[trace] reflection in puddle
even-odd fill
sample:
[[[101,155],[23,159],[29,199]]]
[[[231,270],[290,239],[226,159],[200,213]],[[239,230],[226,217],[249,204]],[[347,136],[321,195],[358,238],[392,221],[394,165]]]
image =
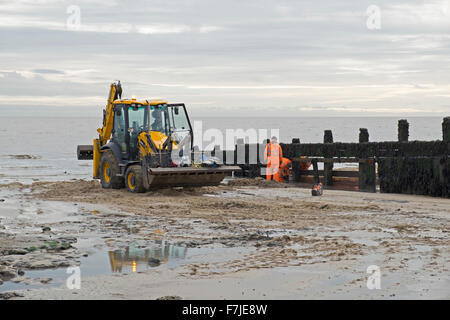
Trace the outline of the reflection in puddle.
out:
[[[186,258],[187,248],[170,244],[166,241],[162,240],[155,240],[150,243],[148,247],[141,247],[134,243],[123,249],[106,252],[104,251],[98,251],[86,257],[80,258],[80,267],[82,277],[98,276],[113,273],[125,273],[145,271],[163,264],[169,268],[177,267]],[[0,285],[0,292],[4,292],[14,290],[40,288],[46,286],[60,286],[65,284],[68,276],[66,268],[59,268],[55,269],[31,270],[25,270],[25,277],[30,280],[34,280],[32,285],[25,282],[15,283],[11,281],[7,281]],[[46,284],[39,283],[39,278],[51,278],[50,283]]]
[[[149,267],[155,267],[163,263],[167,263],[172,259],[184,259],[186,256],[187,248],[169,244],[167,241],[161,240],[155,240],[155,247],[147,248],[140,248],[134,244],[130,244],[126,249],[110,251],[108,253],[110,263],[111,271],[115,273],[120,273],[129,271],[134,272],[145,269]]]

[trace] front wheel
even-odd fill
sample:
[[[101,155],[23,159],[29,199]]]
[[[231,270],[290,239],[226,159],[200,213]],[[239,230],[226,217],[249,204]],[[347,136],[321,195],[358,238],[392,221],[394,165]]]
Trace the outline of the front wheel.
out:
[[[100,177],[101,183],[103,188],[108,188],[119,189],[123,187],[124,185],[123,177],[118,175],[120,171],[118,162],[111,150],[105,150],[101,156],[100,167]]]
[[[126,170],[125,179],[125,183],[128,190],[129,191],[135,193],[140,193],[145,192],[145,189],[143,183],[142,170],[140,165],[132,165]]]

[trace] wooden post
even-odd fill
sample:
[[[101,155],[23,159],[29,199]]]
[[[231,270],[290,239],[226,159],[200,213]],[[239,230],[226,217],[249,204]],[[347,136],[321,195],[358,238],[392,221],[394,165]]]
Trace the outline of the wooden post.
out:
[[[301,178],[300,171],[300,166],[301,166],[300,162],[293,162],[292,165],[292,171],[294,179],[294,181],[299,182],[300,182]],[[292,144],[296,144],[296,145],[300,144],[300,139],[298,138],[292,138]],[[296,150],[294,147],[293,149],[294,155],[297,156],[296,154]]]
[[[317,160],[315,159],[311,161],[313,166],[314,182],[316,184],[320,182],[318,167]]]
[[[407,120],[403,119],[398,121],[398,141],[401,142],[408,142],[409,132],[409,124]]]
[[[443,157],[440,162],[440,176],[442,195],[440,196],[449,198],[450,196],[450,161],[447,157]],[[443,120],[442,124],[443,140],[445,142],[450,142],[450,117],[445,117]]]
[[[375,162],[372,158],[367,162],[363,161],[359,162],[359,191],[366,192],[376,192],[376,171]],[[369,143],[369,135],[368,130],[364,128],[360,128],[359,139],[359,143]],[[369,156],[364,152],[359,156],[362,158]]]
[[[215,145],[213,150],[212,153],[213,156],[218,158],[221,162],[225,163],[224,159],[224,155],[222,150],[221,149],[220,145]]]
[[[293,177],[295,182],[300,182],[301,180],[300,168],[301,164],[300,162],[292,162],[292,169]]]
[[[359,141],[360,143],[369,142],[369,134],[367,129],[365,128],[360,128],[359,131],[360,129],[359,136]]]
[[[443,120],[442,124],[443,140],[445,142],[450,142],[450,117],[445,117]]]
[[[265,148],[267,145],[267,140],[263,140],[262,142],[258,144],[258,156],[257,160],[260,165],[265,167],[266,166],[266,162],[264,160],[264,154]]]
[[[332,172],[333,168],[333,163],[331,162],[329,163],[324,163],[324,185],[329,186],[333,184]],[[330,130],[325,130],[324,133],[324,143],[333,143],[333,138],[332,131]],[[327,158],[327,152],[325,152],[325,158]]]
[[[244,139],[240,138],[239,137],[236,141],[235,149],[235,153],[234,157],[235,165],[244,164],[245,164],[245,148]]]
[[[264,139],[260,145],[259,143],[258,150],[258,163],[260,166],[260,176],[266,178],[266,175],[267,161],[264,160],[265,150],[265,149],[270,142],[270,139]]]
[[[200,163],[202,160],[202,155],[198,146],[196,145],[195,145],[192,150],[191,155],[191,161],[194,161],[194,163]]]

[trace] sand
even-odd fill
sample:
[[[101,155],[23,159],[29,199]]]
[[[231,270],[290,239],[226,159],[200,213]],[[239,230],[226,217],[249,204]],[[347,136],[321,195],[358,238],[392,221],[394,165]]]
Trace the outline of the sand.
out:
[[[328,190],[320,197],[312,197],[308,189],[256,179],[237,179],[228,184],[215,187],[168,189],[133,195],[125,190],[103,190],[97,181],[36,182],[31,185],[12,184],[0,186],[0,190],[12,192],[5,204],[15,199],[33,210],[20,227],[27,227],[27,233],[14,233],[14,223],[9,220],[8,233],[0,234],[0,249],[3,253],[0,264],[17,272],[17,264],[25,271],[32,266],[17,262],[26,260],[39,266],[38,261],[72,265],[93,248],[120,248],[132,241],[150,241],[160,238],[178,246],[188,248],[207,248],[211,250],[171,269],[164,265],[128,275],[108,274],[83,278],[83,289],[73,291],[63,287],[43,287],[36,289],[16,291],[25,299],[56,298],[118,299],[139,298],[156,299],[165,296],[177,296],[184,299],[225,298],[289,299],[316,298],[380,298],[384,299],[407,298],[450,298],[450,274],[448,268],[450,260],[450,200],[418,196],[368,193]],[[19,255],[11,254],[10,250],[28,248],[31,243],[39,243],[51,236],[55,239],[72,236],[78,241],[70,242],[70,248],[45,249]],[[366,270],[369,265],[379,265],[382,276],[382,290],[370,290],[366,288],[367,276]],[[41,231],[44,226],[50,227],[50,232]],[[14,202],[9,208],[14,211]]]

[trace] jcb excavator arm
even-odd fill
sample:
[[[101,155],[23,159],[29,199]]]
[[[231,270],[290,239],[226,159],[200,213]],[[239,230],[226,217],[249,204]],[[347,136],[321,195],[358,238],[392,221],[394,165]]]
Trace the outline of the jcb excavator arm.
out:
[[[106,108],[104,111],[103,123],[103,127],[96,130],[99,134],[99,138],[93,140],[93,178],[99,178],[100,156],[100,148],[107,143],[108,140],[110,139],[113,127],[114,117],[114,106],[113,102],[118,98],[121,98],[122,90],[121,85],[119,80],[117,83],[111,83]]]
[[[103,127],[98,129],[100,144],[102,145],[106,144],[109,139],[110,139],[113,127],[114,111],[114,107],[113,103],[117,98],[121,98],[122,90],[121,85],[119,80],[117,83],[111,83],[107,102],[103,120]]]

